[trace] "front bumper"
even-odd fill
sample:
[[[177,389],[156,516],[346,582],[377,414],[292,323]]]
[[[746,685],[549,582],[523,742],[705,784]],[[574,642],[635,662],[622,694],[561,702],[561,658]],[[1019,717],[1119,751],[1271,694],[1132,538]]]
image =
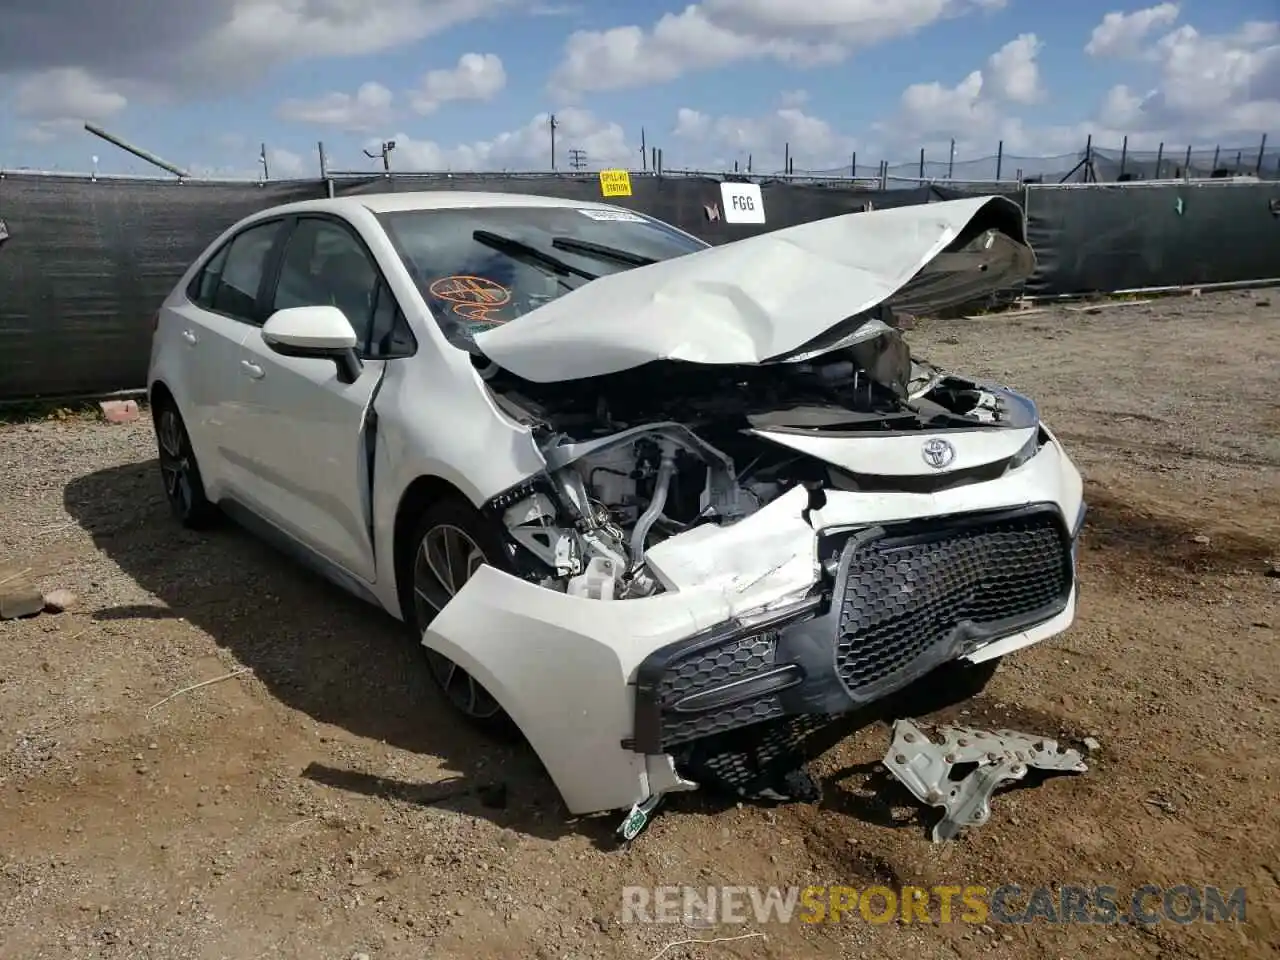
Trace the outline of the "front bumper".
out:
[[[766,720],[797,714],[833,715],[864,707],[901,689],[948,661],[973,655],[992,642],[1029,631],[1062,615],[1075,598],[1071,533],[1060,511],[1051,504],[823,533],[818,537],[819,557],[829,556],[835,568],[810,598],[764,619],[723,625],[656,650],[639,665],[636,678],[635,737],[626,745],[642,754],[669,753],[682,744]]]
[[[705,754],[703,747],[743,728],[778,755],[791,741],[840,715],[882,698],[951,659],[981,661],[1058,634],[1072,623],[1075,605],[1074,546],[1082,503],[1079,474],[1053,442],[1025,465],[994,481],[925,494],[833,492],[813,528],[799,518],[800,497],[783,496],[755,515],[726,528],[703,528],[696,547],[667,565],[686,578],[680,589],[647,598],[606,602],[566,596],[483,567],[433,622],[423,641],[463,666],[497,698],[533,746],[573,814],[622,809],[659,791],[676,788],[696,769],[720,776],[715,765],[737,765],[740,782],[760,758]]]

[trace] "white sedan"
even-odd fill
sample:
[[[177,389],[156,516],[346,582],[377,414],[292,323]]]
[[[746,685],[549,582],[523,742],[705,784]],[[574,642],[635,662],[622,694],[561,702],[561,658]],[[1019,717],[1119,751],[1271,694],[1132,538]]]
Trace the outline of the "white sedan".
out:
[[[713,784],[746,796],[804,796],[804,738],[836,716],[879,700],[923,678],[980,686],[1001,656],[1064,631],[1075,617],[1075,546],[1084,511],[1080,476],[1029,400],[1005,388],[952,375],[911,357],[894,323],[895,313],[923,314],[1016,284],[1035,268],[1018,206],[996,196],[845,215],[712,247],[665,223],[612,205],[529,196],[436,191],[309,201],[261,211],[224,232],[192,266],[158,312],[148,381],[165,488],[179,521],[196,527],[228,513],[415,630],[445,696],[475,722],[514,724],[538,754],[572,814],[630,809],[624,833],[634,835],[663,794]]]

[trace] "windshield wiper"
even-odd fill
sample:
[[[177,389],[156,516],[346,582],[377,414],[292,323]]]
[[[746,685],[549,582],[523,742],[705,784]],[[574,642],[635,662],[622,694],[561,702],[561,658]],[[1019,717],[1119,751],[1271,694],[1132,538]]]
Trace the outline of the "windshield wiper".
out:
[[[631,266],[645,266],[657,263],[658,259],[614,247],[570,237],[555,237],[551,244],[554,248]]]
[[[572,275],[587,281],[598,279],[596,275],[573,266],[521,240],[483,230],[475,230],[472,235],[474,240],[518,261],[526,263],[560,277]]]

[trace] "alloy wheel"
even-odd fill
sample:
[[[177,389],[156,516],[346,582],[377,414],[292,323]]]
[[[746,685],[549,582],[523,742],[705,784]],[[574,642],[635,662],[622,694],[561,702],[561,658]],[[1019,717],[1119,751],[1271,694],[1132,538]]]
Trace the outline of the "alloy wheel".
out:
[[[161,411],[157,432],[159,447],[159,462],[162,473],[166,496],[175,510],[181,517],[189,514],[193,509],[194,497],[191,479],[191,464],[184,428],[176,412],[170,409]]]
[[[441,611],[466,582],[487,560],[482,550],[473,537],[460,527],[450,524],[441,524],[428,529],[415,556],[413,575],[414,605],[418,623],[425,624]],[[491,719],[502,711],[497,702],[471,674],[447,657],[433,650],[426,649],[429,666],[436,680],[453,705],[466,715],[479,720]]]

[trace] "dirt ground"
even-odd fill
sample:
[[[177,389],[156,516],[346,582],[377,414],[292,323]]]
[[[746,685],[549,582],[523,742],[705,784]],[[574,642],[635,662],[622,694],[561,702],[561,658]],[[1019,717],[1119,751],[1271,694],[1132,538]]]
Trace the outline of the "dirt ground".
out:
[[[78,419],[0,426],[0,561],[80,596],[76,610],[0,624],[0,958],[254,959],[259,958],[630,958],[650,960],[675,940],[766,936],[672,947],[660,956],[682,958],[1208,958],[1280,956],[1280,637],[1280,398],[1280,290],[1110,306],[1095,312],[1061,306],[1023,315],[921,323],[909,335],[917,354],[1030,392],[1086,476],[1089,503],[1078,623],[1064,636],[1011,658],[962,719],[1071,740],[1097,738],[1089,772],[997,794],[990,822],[949,845],[930,844],[925,813],[873,770],[889,741],[882,723],[857,731],[818,761],[825,797],[819,805],[739,806],[690,795],[671,804],[628,851],[610,848],[615,818],[570,820],[530,754],[468,732],[439,702],[399,625],[304,572],[233,528],[198,536],[178,530],[163,504],[149,421],[118,426]],[[1145,883],[1248,887],[1247,922],[1158,926],[777,924],[696,927],[620,923],[623,886],[871,884],[1113,884],[1125,895]],[[160,702],[176,690],[244,668],[247,672]]]

